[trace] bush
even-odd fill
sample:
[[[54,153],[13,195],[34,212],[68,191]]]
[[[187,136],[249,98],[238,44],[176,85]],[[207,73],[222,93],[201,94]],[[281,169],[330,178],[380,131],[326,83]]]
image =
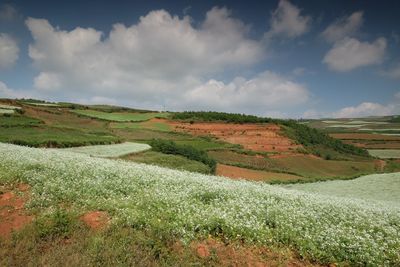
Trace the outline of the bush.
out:
[[[185,157],[189,159],[201,162],[210,167],[211,173],[215,173],[216,167],[216,161],[208,156],[208,155],[205,151],[199,150],[191,146],[187,145],[179,145],[172,141],[159,139],[153,139],[150,143],[150,145],[154,151],[163,152],[161,153],[180,155]]]

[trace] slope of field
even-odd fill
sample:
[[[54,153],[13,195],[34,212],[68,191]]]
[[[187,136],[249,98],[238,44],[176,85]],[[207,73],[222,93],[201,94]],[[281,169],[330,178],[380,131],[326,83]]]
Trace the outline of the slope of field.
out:
[[[90,117],[109,121],[126,122],[137,122],[144,121],[157,117],[164,117],[168,116],[168,113],[155,113],[157,112],[149,113],[141,113],[119,112],[105,112],[94,110],[73,110],[74,113],[81,115]]]
[[[1,183],[21,181],[31,185],[32,196],[29,206],[54,208],[63,203],[70,203],[70,208],[108,211],[114,223],[142,229],[157,229],[159,236],[173,235],[188,240],[201,236],[222,236],[227,239],[237,239],[249,242],[259,242],[265,244],[281,243],[296,249],[301,256],[327,263],[379,266],[384,265],[399,265],[400,235],[400,208],[378,202],[365,202],[360,200],[305,193],[260,183],[241,181],[233,181],[218,177],[177,171],[151,166],[91,157],[83,154],[60,151],[49,151],[6,144],[0,144],[0,179]]]
[[[398,149],[369,149],[368,151],[372,156],[384,159],[395,159],[400,158],[400,150]]]
[[[376,174],[365,176],[351,180],[343,181],[344,180],[320,182],[303,184],[296,184],[286,185],[285,188],[300,190],[313,193],[351,198],[357,198],[369,201],[373,201],[377,200],[382,201],[389,201],[393,202],[392,205],[400,206],[400,173],[391,173],[387,174]]]
[[[121,144],[101,145],[88,146],[68,148],[64,149],[72,152],[81,153],[96,157],[108,157],[110,158],[115,157],[119,157],[134,153],[141,152],[152,148],[147,144],[127,142]]]
[[[264,171],[248,169],[239,167],[226,165],[222,164],[217,164],[216,175],[223,176],[235,179],[244,179],[254,181],[296,181],[302,178],[302,177],[291,174]]]
[[[288,138],[282,135],[280,126],[273,124],[266,124],[262,125],[258,124],[239,124],[217,123],[195,123],[173,122],[172,124],[176,130],[193,134],[205,136],[210,135],[232,144],[238,144],[249,150],[268,152],[289,152],[293,153],[301,147]]]

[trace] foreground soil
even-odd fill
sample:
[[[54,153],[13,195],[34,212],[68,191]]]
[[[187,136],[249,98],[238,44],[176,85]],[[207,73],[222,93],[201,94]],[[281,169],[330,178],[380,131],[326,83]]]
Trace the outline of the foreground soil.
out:
[[[302,147],[296,144],[288,138],[282,135],[280,126],[273,124],[241,124],[219,123],[198,123],[168,122],[173,126],[176,131],[189,133],[198,136],[211,135],[219,139],[232,144],[238,144],[249,150],[267,152],[278,152],[295,153],[296,150]]]
[[[297,180],[301,178],[300,176],[284,173],[271,172],[255,170],[232,166],[221,164],[217,164],[216,174],[218,175],[228,177],[234,179],[243,179],[257,181],[263,181],[284,180]]]
[[[28,215],[24,209],[24,206],[27,199],[27,191],[29,188],[29,186],[24,184],[19,184],[17,190],[12,191],[3,187],[0,188],[2,193],[0,195],[0,237],[9,237],[13,231],[16,231],[22,228],[33,220],[33,216]]]

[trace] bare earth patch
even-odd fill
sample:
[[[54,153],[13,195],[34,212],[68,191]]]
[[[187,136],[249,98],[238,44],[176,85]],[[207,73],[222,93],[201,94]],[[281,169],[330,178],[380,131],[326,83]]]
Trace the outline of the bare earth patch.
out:
[[[219,123],[198,123],[170,122],[176,131],[184,132],[188,132],[194,135],[211,135],[219,139],[229,143],[242,145],[245,149],[266,152],[286,152],[295,153],[296,149],[301,148],[301,145],[298,145],[288,138],[282,135],[280,126],[273,124],[241,124]]]
[[[301,260],[292,252],[288,251],[282,252],[275,252],[266,248],[236,244],[225,244],[222,242],[210,238],[201,242],[194,242],[191,244],[192,250],[196,253],[198,257],[204,260],[211,259],[211,258],[217,261],[219,266],[255,266],[259,267],[282,266],[317,266],[311,263]]]
[[[291,174],[271,172],[255,170],[232,166],[221,164],[217,164],[216,174],[218,175],[227,177],[235,179],[244,179],[256,181],[281,180],[296,180],[302,177],[294,175]]]
[[[21,196],[11,191],[7,191],[4,193],[0,194],[0,237],[9,237],[13,231],[19,230],[32,221],[33,216],[27,215],[24,209],[24,205],[26,200],[26,194],[21,194]],[[17,188],[21,193],[29,190],[29,186],[25,184],[20,184]]]
[[[95,230],[99,230],[105,228],[109,223],[110,219],[107,213],[103,211],[94,211],[86,213],[81,217],[81,219],[82,221],[92,229]]]

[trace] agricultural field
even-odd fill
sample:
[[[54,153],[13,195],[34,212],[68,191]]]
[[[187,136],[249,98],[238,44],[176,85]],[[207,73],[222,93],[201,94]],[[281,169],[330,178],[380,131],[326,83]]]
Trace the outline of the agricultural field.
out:
[[[392,202],[389,204],[400,207],[400,175],[397,173],[390,173],[388,174],[375,174],[362,177],[351,180],[343,181],[338,180],[334,181],[318,182],[314,183],[285,185],[284,187],[286,188],[324,195],[361,199],[367,201],[387,201]]]
[[[398,149],[371,149],[367,151],[372,155],[372,156],[383,159],[400,158],[400,150]]]
[[[400,246],[400,207],[391,202],[371,199],[367,201],[363,199],[311,193],[256,182],[234,181],[219,177],[172,170],[149,165],[91,157],[87,155],[65,151],[36,149],[7,144],[0,144],[0,180],[3,184],[18,183],[28,184],[31,196],[27,204],[33,216],[37,216],[42,223],[54,218],[55,222],[61,221],[65,230],[43,230],[37,239],[39,243],[51,234],[63,233],[66,237],[70,236],[68,230],[73,221],[69,214],[82,214],[89,211],[101,211],[106,213],[114,227],[140,229],[150,233],[155,231],[166,240],[182,240],[183,244],[188,244],[204,238],[221,237],[227,242],[238,240],[262,246],[287,246],[295,249],[300,257],[323,264],[384,266],[395,266],[400,264],[399,254]],[[399,178],[398,174],[394,174],[388,182],[391,186]],[[9,251],[9,247],[1,243],[3,251]],[[68,203],[68,210],[62,210],[63,203]]]
[[[149,120],[153,118],[163,118],[168,116],[170,114],[166,113],[160,113],[156,112],[150,113],[142,113],[120,112],[105,112],[94,110],[75,110],[71,111],[73,112],[80,115],[89,117],[108,121],[125,122],[137,122]]]
[[[128,142],[119,144],[103,145],[85,146],[69,148],[63,149],[71,152],[80,153],[86,154],[91,156],[98,157],[113,158],[120,157],[134,153],[143,152],[152,148],[147,144],[136,143]]]

